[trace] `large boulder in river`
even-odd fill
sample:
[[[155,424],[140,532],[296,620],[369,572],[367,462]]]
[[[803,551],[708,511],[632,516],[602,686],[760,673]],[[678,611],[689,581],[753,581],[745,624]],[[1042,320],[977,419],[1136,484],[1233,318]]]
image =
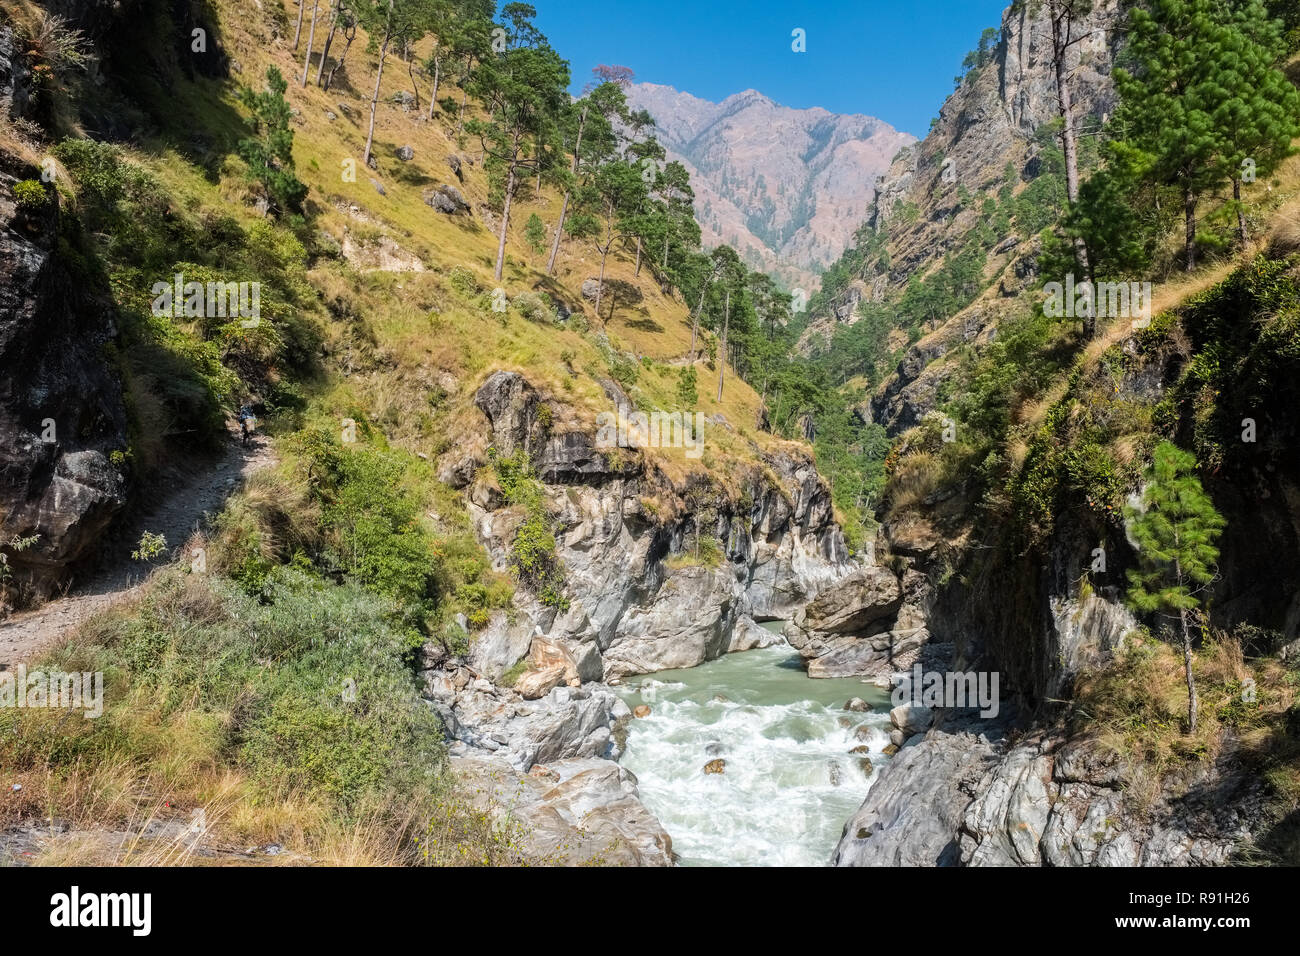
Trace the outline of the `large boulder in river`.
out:
[[[876,622],[892,618],[902,604],[902,590],[897,576],[886,567],[866,566],[844,577],[832,588],[825,590],[803,609],[801,625],[806,629],[828,634],[852,634],[864,631]]]
[[[529,670],[519,677],[515,684],[514,688],[524,699],[531,700],[543,697],[564,680],[565,669],[562,664],[555,664],[540,670]]]
[[[888,569],[876,566],[866,566],[857,569],[817,595],[813,601],[796,612],[784,630],[787,640],[803,657],[813,659],[808,674],[814,677],[838,677],[874,674],[903,661],[903,653],[917,647],[927,636],[919,627],[911,634],[893,631],[905,595],[898,578]]]
[[[930,637],[929,631],[923,628],[904,630],[892,630],[870,637],[848,639],[809,662],[808,671],[810,678],[835,678],[885,675],[910,668],[915,661],[920,650]]]

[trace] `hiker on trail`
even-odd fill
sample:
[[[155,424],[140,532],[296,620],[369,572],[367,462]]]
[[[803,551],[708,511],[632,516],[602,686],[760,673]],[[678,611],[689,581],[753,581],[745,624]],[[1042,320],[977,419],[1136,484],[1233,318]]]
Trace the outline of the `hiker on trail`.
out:
[[[238,414],[238,420],[240,425],[241,435],[241,443],[246,446],[250,443],[252,429],[255,423],[255,417],[249,404],[245,403],[241,407]]]

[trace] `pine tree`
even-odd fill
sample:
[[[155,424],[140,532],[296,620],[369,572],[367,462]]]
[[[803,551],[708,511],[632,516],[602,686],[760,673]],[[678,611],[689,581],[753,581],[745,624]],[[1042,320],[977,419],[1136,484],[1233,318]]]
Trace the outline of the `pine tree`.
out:
[[[1220,175],[1231,184],[1238,227],[1238,238],[1243,244],[1249,238],[1242,192],[1243,183],[1271,175],[1285,158],[1293,154],[1292,141],[1300,135],[1300,92],[1277,67],[1287,50],[1281,22],[1270,18],[1261,0],[1244,0],[1233,12],[1233,29],[1225,39],[1225,46],[1232,52],[1232,62],[1225,67],[1231,80],[1227,85],[1228,95],[1221,100],[1213,112],[1213,119],[1224,140],[1224,149],[1220,159]]]
[[[577,193],[579,207],[588,213],[598,224],[593,239],[600,256],[599,285],[596,295],[595,310],[598,318],[600,313],[608,257],[616,242],[633,236],[635,216],[648,190],[639,168],[622,159],[614,159],[603,164]]]
[[[1229,169],[1243,161],[1242,150],[1257,150],[1264,161],[1272,163],[1280,140],[1289,142],[1294,130],[1294,97],[1285,93],[1287,82],[1274,65],[1281,52],[1278,34],[1259,0],[1249,0],[1236,10],[1219,0],[1153,0],[1131,11],[1125,54],[1133,69],[1117,68],[1114,76],[1121,101],[1116,120],[1126,140],[1147,157],[1143,165],[1156,182],[1180,189],[1184,220],[1185,265],[1189,272],[1197,266],[1198,205],[1206,192],[1224,181]]]
[[[559,126],[564,147],[572,153],[572,162],[564,181],[564,195],[547,269],[548,276],[553,273],[574,191],[582,179],[614,154],[618,142],[613,123],[627,115],[626,97],[620,84],[607,81],[599,84],[584,97],[569,105],[559,116]],[[575,231],[580,234],[588,230],[584,221]]]
[[[541,255],[545,248],[546,229],[543,220],[534,212],[526,222],[524,232],[525,239],[536,254]]]
[[[394,47],[406,48],[422,39],[432,27],[437,11],[431,0],[362,0],[358,4],[357,14],[370,36],[370,45],[378,53],[378,64],[370,106],[369,125],[363,155],[363,164],[370,165],[373,144],[376,116],[383,72],[387,57]]]
[[[295,175],[292,148],[294,135],[290,125],[291,109],[284,96],[288,84],[277,67],[267,69],[267,90],[258,94],[247,88],[241,91],[240,100],[251,112],[250,122],[254,136],[238,142],[237,151],[249,167],[249,174],[265,187],[272,208],[278,211],[299,209],[308,189]]]
[[[1137,609],[1177,619],[1180,623],[1189,700],[1189,732],[1196,732],[1198,699],[1193,675],[1190,614],[1201,605],[1201,596],[1216,578],[1217,540],[1225,524],[1197,477],[1195,457],[1165,440],[1157,447],[1152,467],[1148,470],[1141,508],[1126,509],[1131,534],[1139,549],[1139,568],[1129,570],[1129,600]]]
[[[505,24],[498,48],[484,58],[470,83],[471,90],[483,104],[489,116],[465,124],[468,132],[481,138],[494,188],[501,189],[503,206],[493,278],[499,281],[503,273],[506,239],[515,190],[523,174],[536,171],[544,161],[543,152],[557,147],[559,115],[567,99],[569,64],[558,55],[532,23],[537,11],[525,3],[509,3],[501,11]]]

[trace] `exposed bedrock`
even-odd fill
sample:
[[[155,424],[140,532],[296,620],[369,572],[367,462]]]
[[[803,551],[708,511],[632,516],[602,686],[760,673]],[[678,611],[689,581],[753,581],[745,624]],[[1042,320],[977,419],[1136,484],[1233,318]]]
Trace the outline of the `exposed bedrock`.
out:
[[[542,485],[570,606],[560,611],[521,591],[513,615],[499,614],[476,639],[469,663],[488,678],[497,679],[528,652],[534,638],[543,638],[572,658],[580,680],[608,680],[665,669],[692,666],[731,651],[780,640],[754,622],[788,618],[822,590],[852,574],[861,565],[849,558],[826,488],[810,460],[791,453],[769,453],[744,477],[738,497],[697,472],[676,483],[648,464],[636,450],[597,448],[594,436],[579,429],[550,431],[538,410],[545,404],[536,389],[519,373],[499,370],[488,378],[475,397],[487,420],[493,449],[502,456],[525,450]],[[465,475],[474,527],[499,569],[506,569],[515,532],[522,518],[480,472],[481,463],[460,459],[443,470]],[[627,402],[610,383],[612,400]]]
[[[110,368],[105,349],[115,334],[111,301],[75,270],[60,247],[61,226],[57,192],[47,186],[44,204],[19,204],[12,187],[21,180],[39,181],[38,170],[22,167],[13,159],[0,159],[0,370],[0,538],[10,552],[8,562],[19,591],[29,597],[45,597],[66,578],[69,566],[90,554],[98,538],[125,503],[125,481],[111,454],[127,449],[128,439],[121,385]],[[9,546],[15,537],[31,542],[21,549]]]

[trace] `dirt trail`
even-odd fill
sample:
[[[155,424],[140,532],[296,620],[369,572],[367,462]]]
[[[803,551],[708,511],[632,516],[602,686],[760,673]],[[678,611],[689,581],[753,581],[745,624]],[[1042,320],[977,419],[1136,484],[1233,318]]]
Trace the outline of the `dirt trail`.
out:
[[[114,534],[103,560],[82,582],[74,580],[69,593],[32,611],[17,614],[0,623],[0,670],[29,661],[74,631],[81,624],[134,592],[154,568],[129,557],[145,531],[163,535],[174,560],[182,557],[180,550],[203,522],[204,514],[218,511],[228,496],[253,472],[276,461],[267,438],[259,436],[246,448],[232,435],[217,458],[206,467],[179,478],[162,499],[129,522],[125,528]]]

